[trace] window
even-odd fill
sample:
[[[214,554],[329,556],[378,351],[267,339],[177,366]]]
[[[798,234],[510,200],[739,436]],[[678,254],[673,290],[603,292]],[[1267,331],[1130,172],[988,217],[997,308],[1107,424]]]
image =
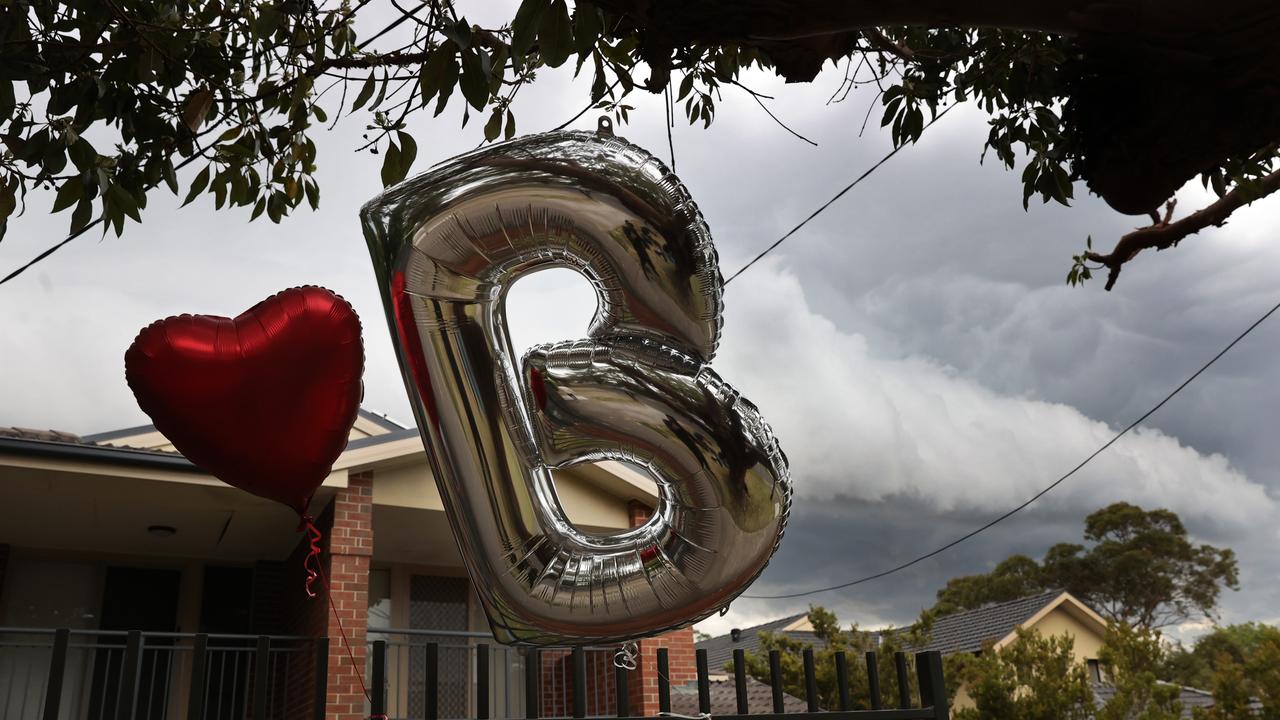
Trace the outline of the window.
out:
[[[368,604],[368,628],[373,629],[387,629],[392,627],[391,573],[389,569],[375,569],[369,573]]]
[[[469,586],[466,578],[415,575],[410,578],[409,623],[411,629],[456,632],[468,630],[468,606]],[[468,686],[469,672],[472,662],[468,638],[455,635],[413,636],[413,644],[418,647],[430,642],[439,643],[438,698],[440,718],[465,718],[468,714]],[[410,717],[420,716],[425,708],[425,698],[421,686],[416,684],[411,687],[409,698]],[[423,677],[425,673],[425,648],[417,652],[410,652],[410,677]]]

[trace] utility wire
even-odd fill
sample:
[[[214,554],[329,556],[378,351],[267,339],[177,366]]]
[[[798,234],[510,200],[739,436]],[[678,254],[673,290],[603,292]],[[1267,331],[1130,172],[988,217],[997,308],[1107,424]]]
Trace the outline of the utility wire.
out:
[[[732,281],[788,239],[803,227],[833,204],[850,190],[874,172],[905,147],[906,142],[896,147],[846,186],[802,221],[735,272],[729,278],[724,281],[725,286]],[[922,128],[921,134],[948,113],[956,104],[947,107]]]
[[[744,595],[740,597],[751,599],[786,599],[802,597],[851,587],[894,574],[940,554],[974,537],[1018,513],[1057,487],[1118,441],[1133,429],[1159,410],[1279,309],[1280,303],[1276,303],[1206,363],[1164,397],[1160,402],[1131,423],[1065,474],[1019,505],[979,527],[934,550],[901,564],[883,571],[838,584],[799,592],[771,595]]]

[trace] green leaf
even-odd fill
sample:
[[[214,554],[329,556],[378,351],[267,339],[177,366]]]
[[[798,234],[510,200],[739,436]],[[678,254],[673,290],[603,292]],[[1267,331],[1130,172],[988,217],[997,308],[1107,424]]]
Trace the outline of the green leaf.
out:
[[[424,106],[441,91],[450,75],[457,76],[457,50],[451,40],[443,43],[434,49],[426,62],[422,65],[419,76],[420,103]]]
[[[177,180],[176,171],[170,158],[165,158],[162,168],[163,176],[167,186],[174,195],[178,194],[180,187]]]
[[[483,109],[488,102],[489,94],[489,87],[488,78],[483,69],[480,56],[477,50],[462,52],[462,58],[461,79],[459,84],[464,97],[471,106],[477,110]]]
[[[550,6],[550,0],[523,0],[512,22],[512,32],[511,51],[513,56],[519,59],[528,53],[536,38],[541,17]]]
[[[196,177],[193,181],[187,196],[182,204],[184,206],[190,203],[207,187],[210,176],[210,167],[206,166]]]
[[[372,71],[362,87],[352,105],[351,110],[353,112],[359,109],[371,98],[375,88],[375,75],[376,71]]]
[[[72,214],[70,232],[77,232],[86,226],[90,222],[92,211],[92,204],[88,198],[82,198],[76,206]]]
[[[390,142],[384,155],[381,173],[381,179],[384,187],[388,187],[397,183],[404,177],[404,173],[401,172],[400,149],[394,142]]]
[[[312,112],[318,121],[322,123],[327,122],[327,115],[319,105],[312,105]]]
[[[544,62],[551,67],[558,67],[566,61],[572,49],[573,44],[571,19],[565,0],[553,0],[552,4],[543,15],[539,24],[538,37],[539,46]]]
[[[13,185],[8,182],[0,183],[0,224],[4,223],[17,207],[17,201],[16,192],[17,186],[16,181]]]
[[[205,120],[207,115],[213,104],[214,96],[212,92],[206,88],[199,88],[186,97],[182,114],[183,123],[192,133],[196,132]]]
[[[119,185],[114,183],[108,188],[107,195],[111,197],[113,205],[121,210],[137,222],[141,222],[138,206],[137,202],[133,195]]]
[[[509,108],[506,113],[506,124],[504,134],[504,138],[508,140],[515,136],[516,128],[514,115]]]
[[[69,179],[61,186],[57,192],[53,206],[52,212],[57,213],[80,201],[84,196],[84,185],[81,176],[76,176]]]
[[[599,9],[580,2],[575,5],[573,16],[573,24],[574,48],[583,59],[591,52],[603,31]]]
[[[502,130],[503,110],[499,107],[495,107],[484,127],[484,136],[487,141],[493,141],[498,137]]]
[[[402,131],[398,131],[397,134],[400,144],[400,157],[401,169],[400,176],[402,180],[406,176],[416,158],[417,150],[416,142],[412,136]]]
[[[303,187],[308,202],[313,210],[317,210],[319,206],[320,194],[318,184],[313,180],[306,180]]]

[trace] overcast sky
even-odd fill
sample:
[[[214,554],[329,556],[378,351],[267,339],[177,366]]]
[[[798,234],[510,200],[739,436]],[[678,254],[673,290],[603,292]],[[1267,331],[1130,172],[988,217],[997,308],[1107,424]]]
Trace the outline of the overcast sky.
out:
[[[776,559],[749,593],[776,594],[839,582],[896,564],[953,538],[1023,500],[1073,466],[1169,391],[1280,298],[1280,202],[1263,203],[1170,251],[1145,254],[1127,268],[1114,292],[1105,293],[1100,280],[1072,289],[1062,281],[1088,234],[1102,248],[1143,219],[1119,216],[1078,186],[1075,206],[1022,206],[1018,174],[978,160],[986,130],[982,114],[962,107],[726,289],[726,323],[715,369],[762,408],[790,457],[796,494],[793,518]],[[301,284],[323,284],[349,299],[363,318],[367,351],[366,406],[406,422],[411,419],[357,217],[358,207],[379,190],[379,157],[354,153],[366,118],[354,116],[320,139],[321,211],[301,211],[281,225],[247,221],[248,211],[215,212],[208,196],[179,211],[176,201],[156,193],[141,225],[129,224],[123,237],[86,235],[0,290],[7,325],[0,337],[0,424],[92,433],[146,422],[125,385],[121,357],[139,329],[157,318],[185,312],[234,315],[277,290]],[[1118,500],[1178,511],[1197,540],[1232,547],[1241,556],[1241,590],[1223,597],[1224,621],[1279,621],[1280,451],[1278,436],[1280,319],[1264,325],[1145,425],[1030,509],[963,546],[894,576],[842,592],[786,601],[741,600],[700,628],[717,634],[822,604],[863,627],[911,621],[951,576],[984,571],[1015,551],[1038,557],[1055,542],[1079,541],[1085,514]],[[829,71],[808,86],[786,86],[764,75],[749,78],[785,121],[820,144],[812,148],[776,126],[742,91],[728,89],[711,130],[679,123],[673,132],[677,169],[711,226],[726,277],[889,150],[886,132],[857,133],[871,95],[855,93],[845,104],[825,104],[842,76]],[[534,275],[517,286],[509,316],[520,345],[582,336],[596,302],[585,281],[567,270]],[[548,130],[582,109],[588,86],[552,71],[518,96],[518,130]],[[0,246],[0,276],[65,235],[67,218],[44,215],[53,199],[34,194]],[[459,106],[439,118],[417,117],[418,171],[478,144],[484,117],[459,130]],[[617,132],[667,158],[661,99],[636,96],[632,123]],[[1183,213],[1208,201],[1197,185],[1179,195]],[[587,114],[574,127],[593,129],[596,116]]]

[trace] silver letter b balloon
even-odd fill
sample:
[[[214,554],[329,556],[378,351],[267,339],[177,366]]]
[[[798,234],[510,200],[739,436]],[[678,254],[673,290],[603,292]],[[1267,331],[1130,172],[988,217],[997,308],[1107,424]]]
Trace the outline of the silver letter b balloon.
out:
[[[363,208],[363,221],[416,417],[460,552],[498,640],[535,645],[620,642],[696,622],[724,606],[757,577],[777,547],[789,514],[790,488],[786,459],[757,409],[709,369],[721,329],[721,280],[709,231],[683,185],[658,159],[610,133],[607,119],[598,133],[562,132],[525,137],[469,153],[386,191]],[[589,278],[598,293],[599,307],[585,340],[538,347],[518,361],[509,342],[504,303],[511,284],[524,274],[549,267],[571,267]],[[551,470],[602,460],[624,461],[646,468],[657,482],[659,499],[653,516],[642,526],[608,535],[574,526],[557,499]]]

